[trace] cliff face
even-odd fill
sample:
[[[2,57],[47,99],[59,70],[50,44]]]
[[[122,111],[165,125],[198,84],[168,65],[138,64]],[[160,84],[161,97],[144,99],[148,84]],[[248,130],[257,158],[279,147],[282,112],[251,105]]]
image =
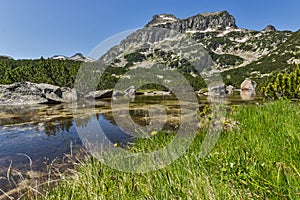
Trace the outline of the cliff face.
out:
[[[158,27],[167,28],[181,32],[192,31],[216,30],[226,30],[226,28],[237,28],[235,21],[235,18],[226,11],[221,11],[223,12],[208,13],[200,14],[184,19],[180,19],[176,18],[174,15],[167,14],[157,15],[153,16],[152,20],[145,26],[147,27]]]

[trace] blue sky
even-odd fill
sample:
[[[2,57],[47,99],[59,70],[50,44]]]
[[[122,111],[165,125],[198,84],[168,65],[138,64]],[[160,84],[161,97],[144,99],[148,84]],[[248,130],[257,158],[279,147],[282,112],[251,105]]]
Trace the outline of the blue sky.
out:
[[[226,10],[230,12],[236,19],[238,27],[259,30],[272,23],[278,30],[291,30],[295,31],[300,29],[300,0],[287,0],[283,1],[269,0],[254,0],[250,1],[240,0],[105,0],[85,0],[87,1],[71,0],[0,0],[0,55],[7,55],[17,58],[38,58],[42,56],[46,58],[58,54],[70,56],[78,52],[80,52],[86,55],[102,41],[115,34],[131,29],[142,27],[156,14],[167,13],[173,14],[180,18],[185,18],[199,13]]]

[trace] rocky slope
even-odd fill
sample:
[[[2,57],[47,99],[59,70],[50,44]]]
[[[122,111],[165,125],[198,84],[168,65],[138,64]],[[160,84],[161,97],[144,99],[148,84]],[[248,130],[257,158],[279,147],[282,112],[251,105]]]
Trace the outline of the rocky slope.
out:
[[[271,25],[266,26],[266,28],[260,31],[249,30],[237,27],[235,23],[235,18],[226,11],[221,12],[200,14],[186,19],[178,19],[172,15],[155,15],[152,20],[145,27],[159,27],[166,28],[185,33],[189,35],[199,43],[201,43],[210,53],[213,59],[222,71],[228,70],[234,68],[242,67],[267,55],[278,48],[283,42],[284,44],[293,33],[289,31],[277,31],[275,27]]]
[[[221,12],[200,14],[184,19],[180,19],[170,14],[155,15],[150,22],[146,25],[144,29],[155,28],[159,28],[168,29],[188,36],[193,39],[196,43],[201,44],[209,54],[219,70],[227,77],[231,77],[236,74],[232,81],[224,80],[226,82],[237,85],[236,81],[243,81],[244,78],[249,77],[257,80],[265,78],[272,72],[284,68],[288,65],[295,63],[300,64],[299,55],[300,39],[299,32],[285,31],[279,31],[272,25],[267,25],[262,31],[244,29],[237,27],[235,18],[225,10]],[[116,50],[117,46],[107,53],[110,55],[119,55],[117,62],[112,63],[119,67],[123,66],[130,67],[135,63],[140,63],[149,62],[149,60],[157,59],[161,58],[155,50],[147,48],[147,44],[134,44],[144,50],[128,51],[127,53],[124,47],[122,54]],[[173,55],[167,58],[169,63],[177,63],[174,68],[183,68],[184,63]],[[136,39],[132,39],[136,33],[134,33],[122,42],[121,46],[126,47],[130,46]],[[165,50],[170,52],[170,49]],[[190,70],[191,74],[194,71]]]

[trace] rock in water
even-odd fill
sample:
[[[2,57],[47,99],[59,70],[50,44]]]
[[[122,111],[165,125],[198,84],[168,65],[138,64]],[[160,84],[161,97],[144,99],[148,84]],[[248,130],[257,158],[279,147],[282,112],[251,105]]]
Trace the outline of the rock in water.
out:
[[[246,78],[241,85],[241,90],[240,94],[242,99],[245,100],[253,100],[256,94],[255,90],[256,86],[256,82],[251,80],[252,79]]]
[[[85,98],[90,99],[95,99],[108,98],[112,97],[113,91],[111,90],[98,90],[100,91],[95,91],[89,92],[86,96],[85,94]]]
[[[39,84],[28,82],[17,82],[10,85],[0,85],[0,105],[19,105],[32,104],[55,103],[67,103],[77,99],[77,96],[75,90],[68,88],[64,87],[60,87],[48,84]]]
[[[223,84],[215,84],[217,85],[209,86],[208,89],[209,92],[208,93],[209,96],[222,96],[226,94],[226,86]]]
[[[255,93],[256,83],[257,82],[250,80],[252,79],[247,78],[242,82],[241,86],[241,90],[242,90],[254,91]]]
[[[229,94],[233,94],[234,88],[235,87],[231,85],[227,85],[229,86],[226,86],[226,93]]]

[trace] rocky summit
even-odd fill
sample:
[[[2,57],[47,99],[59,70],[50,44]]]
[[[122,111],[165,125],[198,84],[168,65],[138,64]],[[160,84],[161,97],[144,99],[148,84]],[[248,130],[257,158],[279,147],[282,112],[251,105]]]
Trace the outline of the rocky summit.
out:
[[[225,30],[229,28],[236,28],[235,18],[226,11],[221,11],[223,12],[208,13],[200,14],[184,19],[179,19],[174,16],[175,15],[167,14],[155,15],[151,21],[145,26],[147,27],[156,27],[167,28],[175,30],[179,32],[193,31],[216,30]]]
[[[265,31],[277,31],[275,27],[273,25],[269,25],[267,26],[262,30]]]

